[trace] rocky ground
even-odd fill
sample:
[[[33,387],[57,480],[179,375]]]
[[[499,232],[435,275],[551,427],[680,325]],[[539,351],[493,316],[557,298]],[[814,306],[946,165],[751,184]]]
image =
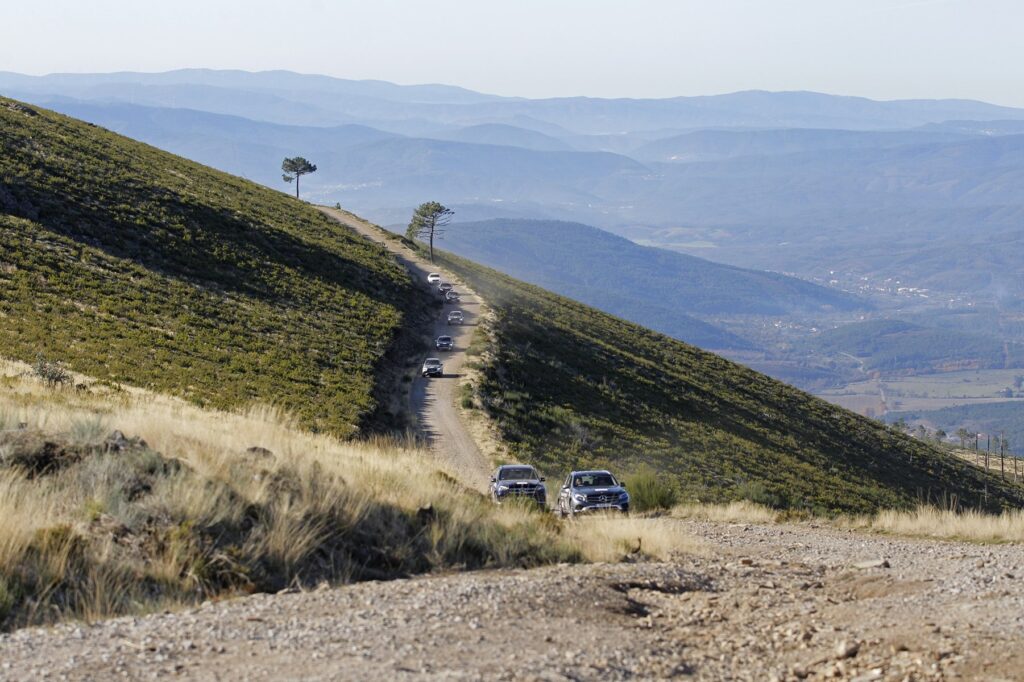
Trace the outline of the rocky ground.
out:
[[[806,525],[768,526],[680,523],[680,530],[704,538],[703,556],[683,556],[672,562],[558,566],[532,570],[465,573],[362,584],[303,593],[251,596],[176,613],[21,631],[0,637],[0,679],[152,679],[170,677],[207,680],[432,679],[582,680],[688,678],[703,680],[840,679],[870,680],[1021,679],[1024,673],[1024,547],[975,545],[887,538]]]

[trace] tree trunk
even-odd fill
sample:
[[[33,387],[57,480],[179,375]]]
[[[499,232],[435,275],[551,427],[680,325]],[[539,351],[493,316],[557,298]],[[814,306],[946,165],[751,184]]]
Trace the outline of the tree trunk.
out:
[[[434,244],[434,232],[432,229],[430,232],[429,244],[430,258],[432,264],[434,261],[433,242]]]
[[[299,188],[300,174],[296,173],[295,177],[296,187],[296,195],[295,195],[298,200],[299,196]]]

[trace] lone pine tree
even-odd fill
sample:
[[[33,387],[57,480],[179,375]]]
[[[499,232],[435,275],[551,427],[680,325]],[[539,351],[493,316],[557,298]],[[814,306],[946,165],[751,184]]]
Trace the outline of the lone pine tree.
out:
[[[281,168],[284,172],[283,176],[283,180],[290,183],[294,180],[296,189],[295,196],[299,199],[299,179],[303,175],[315,172],[318,167],[303,157],[284,158]]]
[[[434,253],[433,249],[435,237],[440,238],[444,231],[443,229],[450,221],[454,211],[435,201],[422,203],[414,212],[406,233],[408,239],[425,238],[429,244],[431,263],[434,259]]]

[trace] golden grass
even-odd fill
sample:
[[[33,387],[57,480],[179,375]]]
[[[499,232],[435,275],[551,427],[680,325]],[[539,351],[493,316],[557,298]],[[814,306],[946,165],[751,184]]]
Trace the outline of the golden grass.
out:
[[[590,561],[610,562],[621,561],[624,557],[639,555],[656,559],[665,560],[682,553],[699,554],[704,553],[704,547],[698,539],[684,532],[679,524],[664,518],[627,517],[615,515],[598,515],[581,518],[567,524],[566,533],[569,540]]]
[[[5,463],[6,454],[0,450],[0,628],[64,618],[94,618],[174,605],[254,589],[278,589],[284,585],[388,576],[456,567],[529,566],[561,561],[615,561],[634,553],[659,559],[695,548],[694,542],[664,520],[597,518],[564,525],[550,514],[517,505],[498,505],[462,484],[433,457],[411,445],[384,440],[348,442],[298,429],[291,418],[271,406],[257,406],[238,413],[206,410],[180,400],[136,389],[101,386],[77,376],[74,383],[90,383],[90,390],[50,389],[28,376],[27,365],[0,360],[0,432],[19,427],[87,453],[62,469],[32,478]],[[144,439],[149,447],[129,454],[103,452],[103,442],[113,429]],[[42,606],[26,610],[33,598]]]
[[[673,508],[670,513],[673,518],[704,521],[730,523],[747,523],[768,524],[775,523],[781,520],[781,513],[774,509],[745,500],[723,504],[710,504],[690,503],[679,505]]]
[[[1012,510],[996,515],[973,511],[955,512],[928,506],[922,506],[912,511],[885,510],[871,516],[841,519],[836,522],[846,527],[909,536],[984,543],[1024,542],[1024,510]]]

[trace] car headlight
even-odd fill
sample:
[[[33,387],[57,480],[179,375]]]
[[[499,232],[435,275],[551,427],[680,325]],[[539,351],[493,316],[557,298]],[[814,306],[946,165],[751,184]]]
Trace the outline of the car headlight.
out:
[[[582,494],[573,494],[573,499],[577,502],[581,503],[585,503],[586,501],[586,495]]]
[[[506,492],[509,490],[509,486],[505,485],[498,485],[497,487],[497,491],[500,492]]]

